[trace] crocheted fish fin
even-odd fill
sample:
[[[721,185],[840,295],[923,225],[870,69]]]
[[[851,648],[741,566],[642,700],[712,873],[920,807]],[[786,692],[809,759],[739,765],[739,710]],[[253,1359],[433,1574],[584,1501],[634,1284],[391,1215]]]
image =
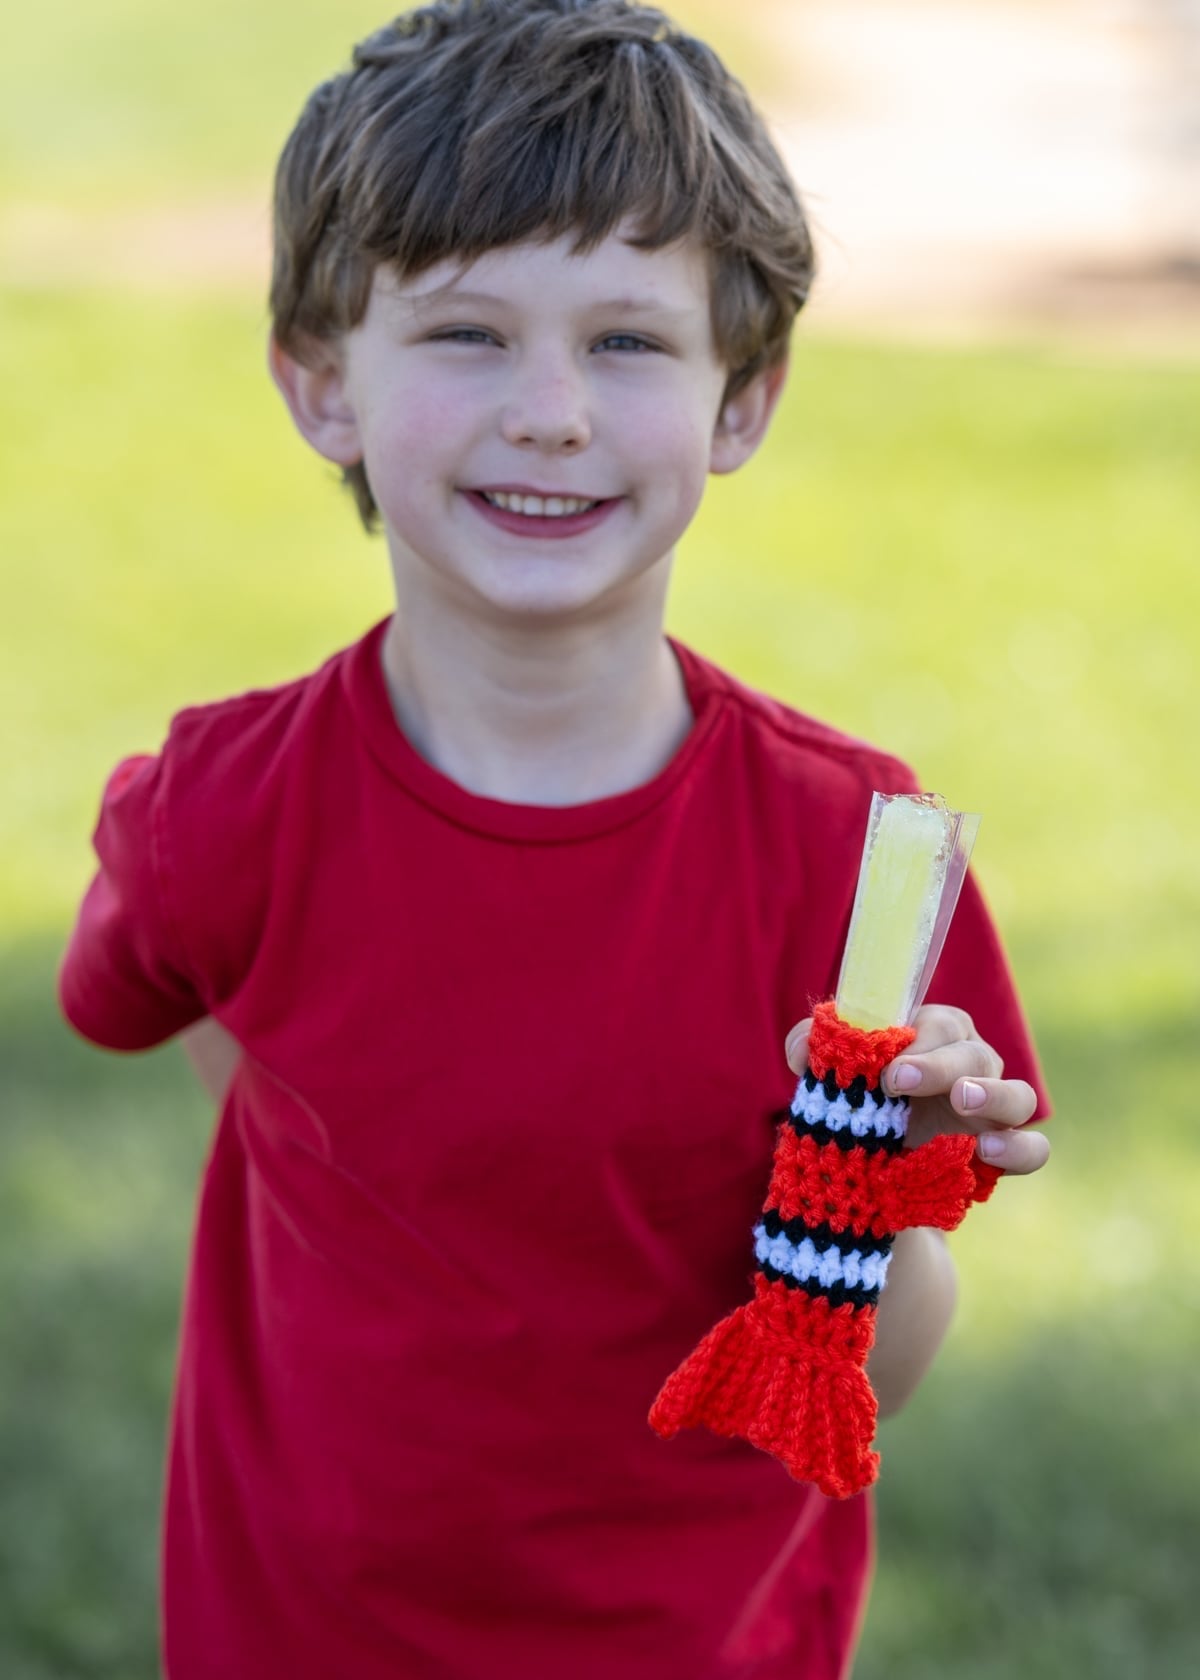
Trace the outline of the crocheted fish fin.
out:
[[[975,1148],[975,1137],[945,1133],[893,1159],[886,1181],[879,1186],[878,1224],[893,1233],[915,1226],[930,1226],[950,1231],[960,1224],[972,1200],[976,1179],[972,1164]]]
[[[975,1180],[970,1199],[972,1204],[983,1202],[989,1199],[999,1181],[1005,1176],[1003,1170],[976,1158],[972,1163],[972,1169]]]

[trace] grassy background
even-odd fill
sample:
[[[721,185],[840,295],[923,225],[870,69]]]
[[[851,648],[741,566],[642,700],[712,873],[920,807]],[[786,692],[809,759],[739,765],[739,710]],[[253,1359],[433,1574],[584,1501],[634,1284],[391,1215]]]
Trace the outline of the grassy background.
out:
[[[884,1427],[880,1571],[857,1680],[1190,1677],[1200,1670],[1193,1578],[1200,1491],[1196,1128],[1198,706],[1200,368],[1092,360],[1043,347],[938,351],[802,337],[788,401],[764,456],[739,478],[717,483],[681,557],[671,627],[751,680],[913,760],[928,784],[986,815],[976,855],[1034,1020],[1059,1112],[1051,1170],[1005,1189],[955,1240],[964,1279],[959,1328],[938,1370],[906,1415]],[[211,1120],[174,1047],[128,1059],[91,1053],[56,1021],[52,972],[90,866],[87,838],[104,774],[120,754],[157,745],[172,709],[306,670],[389,607],[384,552],[358,534],[349,506],[294,437],[262,371],[261,298],[182,289],[130,298],[88,280],[84,261],[56,286],[0,291],[0,542],[8,567],[0,636],[0,929],[0,1670],[8,1680],[148,1680],[154,1670],[155,1526],[176,1317],[194,1190]],[[270,159],[304,91],[380,13],[359,5],[213,3],[183,21],[134,0],[89,12],[76,0],[48,21],[26,11],[0,71],[0,182],[11,199],[82,210],[263,188]],[[731,44],[752,78],[763,43]]]

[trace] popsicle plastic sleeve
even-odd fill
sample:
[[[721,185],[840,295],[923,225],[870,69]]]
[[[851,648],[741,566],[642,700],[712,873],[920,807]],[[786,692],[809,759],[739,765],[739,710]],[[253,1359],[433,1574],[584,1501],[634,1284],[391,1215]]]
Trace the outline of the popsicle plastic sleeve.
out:
[[[915,1225],[954,1229],[972,1203],[989,1195],[998,1174],[976,1161],[974,1136],[939,1135],[915,1150],[905,1147],[908,1099],[884,1094],[882,1071],[916,1036],[911,1024],[933,974],[966,870],[979,819],[949,809],[937,795],[873,795],[854,906],[836,997],[816,1005],[808,1049],[808,1066],[777,1135],[770,1186],[754,1239],[754,1298],[716,1325],[665,1382],[650,1412],[650,1424],[664,1439],[697,1424],[745,1440],[779,1458],[791,1475],[836,1498],[856,1494],[877,1476],[879,1457],[872,1447],[878,1406],[864,1371],[896,1233]]]

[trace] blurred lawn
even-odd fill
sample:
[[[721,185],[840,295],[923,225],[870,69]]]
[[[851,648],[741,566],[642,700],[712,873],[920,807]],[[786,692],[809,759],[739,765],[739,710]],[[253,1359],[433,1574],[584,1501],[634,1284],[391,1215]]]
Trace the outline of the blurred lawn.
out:
[[[885,1426],[880,1573],[856,1680],[1186,1679],[1200,1671],[1193,1571],[1200,1495],[1196,1123],[1199,1013],[1196,728],[1200,715],[1200,369],[1068,359],[1048,349],[931,351],[809,340],[801,333],[789,397],[766,453],[741,477],[717,483],[680,560],[671,627],[751,681],[913,760],[927,784],[986,814],[977,854],[1043,1048],[1059,1113],[1051,1171],[1003,1191],[955,1240],[964,1278],[960,1325],[938,1371],[906,1415]],[[263,371],[264,312],[257,300],[0,290],[0,543],[9,561],[0,630],[0,930],[0,1598],[0,1673],[8,1680],[151,1680],[157,1507],[179,1288],[209,1117],[174,1047],[133,1059],[91,1053],[56,1021],[52,972],[90,866],[87,840],[104,774],[123,752],[156,746],[175,707],[303,672],[389,609],[384,552],[359,534],[349,505],[293,435]],[[381,12],[308,0],[215,1],[186,20],[131,0],[88,11],[75,0],[54,12],[73,44],[24,13],[0,63],[0,188],[90,206],[262,182],[303,92]],[[709,0],[677,11],[734,33],[728,10]],[[724,40],[754,82],[765,46]]]

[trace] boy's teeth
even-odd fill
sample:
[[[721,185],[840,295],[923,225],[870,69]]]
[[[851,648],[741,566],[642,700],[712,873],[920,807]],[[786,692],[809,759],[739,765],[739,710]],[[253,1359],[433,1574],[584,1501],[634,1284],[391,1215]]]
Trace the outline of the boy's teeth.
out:
[[[543,497],[502,493],[483,492],[485,499],[492,505],[504,510],[532,517],[563,517],[588,511],[599,504],[594,501],[571,497]]]

